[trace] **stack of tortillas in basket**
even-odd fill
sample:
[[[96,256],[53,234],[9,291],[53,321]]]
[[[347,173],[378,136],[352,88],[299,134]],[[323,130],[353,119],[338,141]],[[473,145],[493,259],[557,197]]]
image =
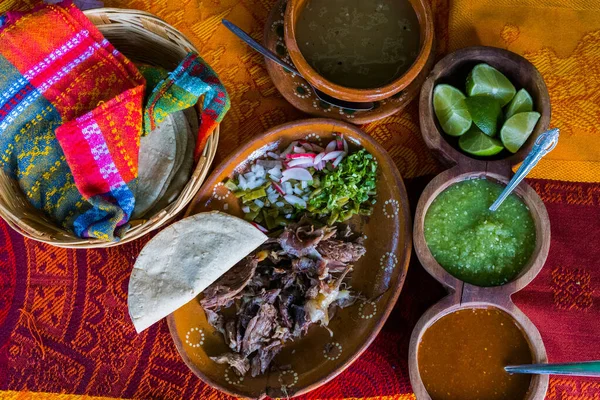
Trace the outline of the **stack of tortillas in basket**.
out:
[[[195,110],[191,108],[184,111],[180,111],[169,115],[156,129],[140,139],[137,185],[134,192],[136,203],[131,219],[149,218],[175,200],[188,181],[192,173],[194,162],[193,156],[196,143],[196,135],[198,131],[198,119]]]

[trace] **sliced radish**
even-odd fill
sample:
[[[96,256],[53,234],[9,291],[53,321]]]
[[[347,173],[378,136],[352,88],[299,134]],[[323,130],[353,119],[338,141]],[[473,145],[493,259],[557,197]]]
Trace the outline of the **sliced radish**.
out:
[[[342,136],[344,151],[347,155],[348,153],[348,144],[345,138]]]
[[[277,183],[273,182],[272,185],[275,189],[281,196],[285,196],[285,194],[286,194],[281,186]]]
[[[289,168],[295,167],[306,168],[311,167],[315,164],[314,163],[312,158],[304,158],[300,159],[296,159],[291,161],[287,164]]]
[[[283,177],[282,178],[282,183],[288,180],[293,179],[300,181],[304,180],[309,181],[313,179],[312,176],[308,170],[303,168],[296,167],[294,168],[290,168],[282,172]]]
[[[322,161],[326,161],[333,160],[345,154],[344,153],[343,151],[332,151],[323,156]]]
[[[268,233],[268,230],[262,226],[257,223],[253,222],[252,223],[253,225],[262,232],[264,233]]]
[[[346,154],[342,154],[335,159],[332,164],[334,168],[338,166],[339,164],[343,159],[345,155]]]
[[[343,150],[343,144],[342,139],[338,136],[337,135],[336,140],[337,150]]]
[[[313,153],[297,153],[295,154],[290,154],[286,155],[286,158],[289,159],[308,158],[315,158],[317,154]]]
[[[289,194],[291,195],[286,195],[284,198],[289,204],[294,205],[298,205],[304,208],[306,207],[306,201],[305,201],[301,198],[297,196],[293,195]]]
[[[336,150],[337,146],[337,144],[335,140],[332,140],[326,147],[325,151],[328,153],[329,152]]]

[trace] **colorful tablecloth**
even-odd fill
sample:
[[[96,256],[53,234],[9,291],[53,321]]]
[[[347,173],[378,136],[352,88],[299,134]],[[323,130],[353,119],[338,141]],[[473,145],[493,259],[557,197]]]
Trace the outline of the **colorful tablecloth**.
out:
[[[600,109],[600,8],[597,2],[557,0],[433,0],[439,53],[474,43],[492,44],[524,54],[541,70],[549,87],[553,104],[553,124],[562,128],[561,144],[529,181],[546,203],[552,225],[552,242],[547,264],[533,283],[513,297],[517,304],[539,328],[552,363],[600,358],[600,176],[596,169],[600,150],[598,126]],[[0,399],[89,399],[93,396],[169,399],[229,399],[198,380],[180,360],[164,321],[137,336],[127,314],[126,299],[128,279],[135,258],[148,238],[107,250],[78,251],[59,249],[24,239],[0,221]],[[226,16],[259,39],[273,0],[107,0],[107,6],[143,9],[162,17],[189,37],[223,80],[232,98],[232,109],[223,122],[217,162],[227,157],[240,143],[274,125],[304,117],[280,96],[266,73],[263,59],[231,35],[219,22]],[[417,318],[445,292],[419,265],[414,255],[404,289],[387,324],[370,348],[342,375],[303,398],[308,399],[412,399],[407,369],[408,339]],[[404,112],[363,127],[389,151],[407,182],[413,207],[421,190],[440,168],[424,146],[418,129],[418,109],[414,102]],[[590,379],[551,377],[548,400],[600,399],[600,381]],[[4,8],[29,6],[34,0],[0,0],[0,13]]]

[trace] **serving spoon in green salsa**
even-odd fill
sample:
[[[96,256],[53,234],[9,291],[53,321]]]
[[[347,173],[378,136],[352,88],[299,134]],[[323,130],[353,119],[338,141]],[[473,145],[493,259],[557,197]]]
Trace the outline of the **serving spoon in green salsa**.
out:
[[[559,136],[559,128],[553,128],[541,134],[537,139],[531,151],[527,156],[515,174],[495,201],[488,209],[493,212],[497,210],[504,201],[525,177],[543,157],[555,148],[558,142]]]

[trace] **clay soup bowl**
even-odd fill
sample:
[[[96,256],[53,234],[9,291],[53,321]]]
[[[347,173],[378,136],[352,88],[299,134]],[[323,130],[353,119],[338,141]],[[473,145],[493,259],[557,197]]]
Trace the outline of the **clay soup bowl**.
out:
[[[337,99],[356,102],[377,101],[386,99],[406,88],[419,74],[426,65],[433,48],[434,29],[432,12],[428,0],[410,0],[418,18],[420,31],[420,49],[416,59],[410,68],[402,75],[383,87],[368,89],[358,89],[345,87],[334,83],[326,79],[310,66],[302,54],[298,46],[296,36],[296,26],[303,10],[309,0],[289,0],[287,6],[284,18],[285,42],[288,52],[293,63],[301,74],[312,86]]]
[[[264,155],[267,151],[284,148],[294,140],[310,140],[325,145],[332,139],[334,132],[342,133],[352,149],[365,148],[378,161],[378,177],[376,202],[371,217],[356,216],[348,221],[352,229],[365,235],[366,254],[355,264],[349,285],[366,297],[354,305],[337,311],[328,327],[333,331],[333,337],[322,327],[312,326],[305,337],[287,343],[272,363],[272,368],[263,375],[252,378],[249,374],[242,378],[236,376],[228,366],[216,364],[208,357],[216,356],[228,351],[222,335],[209,325],[197,298],[169,316],[167,320],[172,337],[181,356],[190,369],[205,382],[218,389],[235,396],[256,398],[293,396],[308,392],[334,378],[352,363],[376,337],[392,309],[401,291],[408,266],[412,244],[411,231],[412,225],[406,192],[400,174],[390,157],[378,143],[359,129],[346,123],[327,119],[310,119],[281,125],[253,138],[215,169],[189,207],[187,215],[210,210],[218,210],[242,217],[241,204],[222,183],[246,168],[248,161]]]
[[[418,363],[418,347],[425,331],[442,317],[460,309],[494,307],[508,313],[521,329],[529,343],[534,363],[547,363],[546,351],[539,332],[530,320],[512,302],[511,295],[528,285],[541,270],[547,257],[550,244],[550,223],[545,206],[535,191],[523,181],[514,192],[528,207],[535,224],[536,242],[532,256],[516,278],[501,286],[481,287],[466,283],[451,275],[436,261],[428,247],[424,234],[424,220],[428,209],[438,195],[453,184],[467,179],[484,178],[506,186],[512,175],[512,167],[523,160],[531,149],[536,137],[547,129],[550,119],[550,103],[545,83],[533,65],[523,58],[505,50],[487,47],[475,47],[460,50],[447,56],[436,65],[422,88],[420,98],[420,124],[423,137],[427,145],[440,161],[453,167],[435,177],[424,190],[417,207],[413,232],[415,251],[425,270],[448,289],[449,295],[433,306],[421,317],[412,333],[409,352],[409,365],[411,384],[418,399],[430,399],[420,375]],[[534,98],[534,109],[542,114],[530,138],[516,154],[510,154],[505,151],[493,158],[476,158],[461,152],[452,138],[443,133],[434,114],[432,105],[433,89],[437,83],[448,83],[463,88],[465,79],[469,71],[480,62],[488,63],[502,72],[519,88],[524,87]],[[540,400],[544,398],[548,385],[548,375],[533,375],[526,400]]]

